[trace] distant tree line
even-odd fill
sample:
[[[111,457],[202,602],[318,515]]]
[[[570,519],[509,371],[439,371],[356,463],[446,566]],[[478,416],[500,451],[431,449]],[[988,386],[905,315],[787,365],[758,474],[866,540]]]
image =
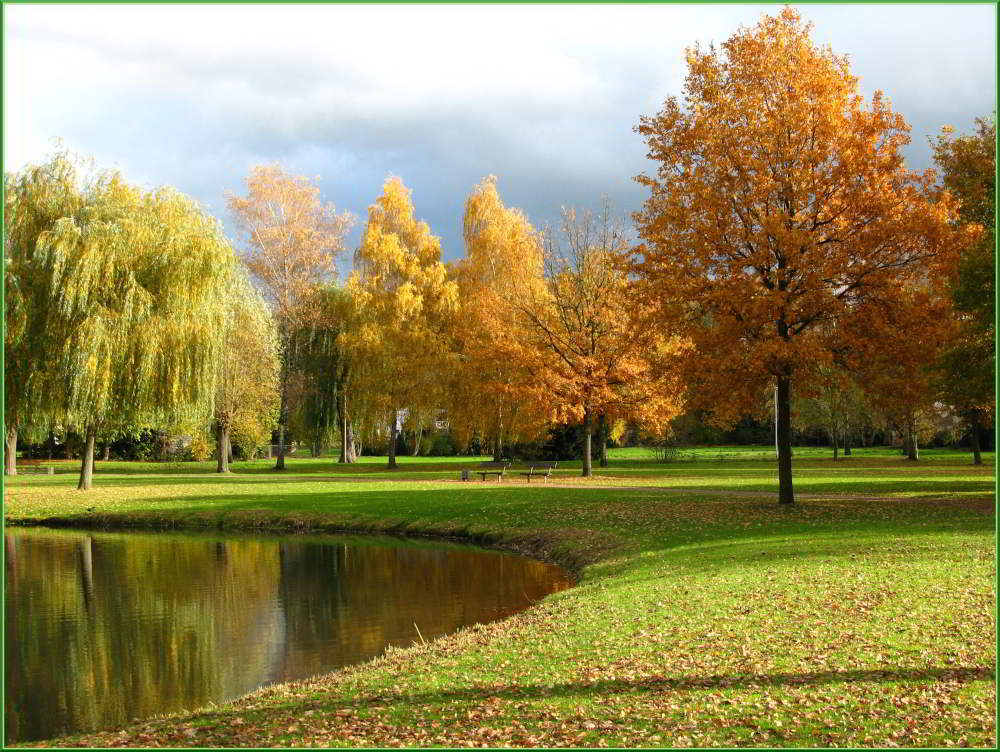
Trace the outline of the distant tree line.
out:
[[[393,176],[369,208],[349,277],[338,281],[335,271],[354,217],[322,201],[317,183],[269,164],[251,170],[244,194],[226,196],[239,236],[231,245],[217,222],[189,199],[169,189],[142,192],[111,171],[82,176],[67,154],[6,177],[6,472],[14,472],[15,446],[50,447],[55,437],[79,436],[82,488],[89,487],[95,448],[129,457],[153,435],[191,435],[188,454],[204,456],[210,435],[219,472],[227,472],[230,456],[250,457],[266,446],[280,472],[292,447],[317,454],[338,446],[340,463],[378,452],[393,469],[402,455],[468,452],[500,457],[581,458],[585,477],[611,444],[745,442],[776,444],[781,503],[792,503],[792,440],[830,443],[835,458],[874,441],[894,443],[913,461],[926,443],[967,441],[978,464],[985,430],[994,423],[994,227],[995,119],[978,120],[971,135],[947,129],[931,143],[938,172],[909,172],[901,157],[910,129],[879,91],[866,104],[846,59],[812,42],[810,26],[788,7],[714,48],[690,48],[683,100],[673,97],[638,126],[655,171],[637,178],[650,194],[630,223],[605,201],[597,211],[566,209],[556,227],[534,228],[524,213],[505,204],[491,175],[471,189],[462,214],[464,257],[444,263],[440,240],[416,214],[410,190]]]

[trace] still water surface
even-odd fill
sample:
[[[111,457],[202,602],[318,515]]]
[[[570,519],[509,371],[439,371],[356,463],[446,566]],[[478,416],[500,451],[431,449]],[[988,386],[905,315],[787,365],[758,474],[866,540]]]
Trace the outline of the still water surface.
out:
[[[523,557],[455,545],[357,537],[260,537],[167,533],[110,533],[8,528],[5,534],[5,729],[7,742],[25,741],[122,725],[133,719],[226,701],[269,683],[302,678],[379,655],[388,646],[410,646],[421,635],[428,640],[467,625],[501,619],[572,583],[562,569]]]

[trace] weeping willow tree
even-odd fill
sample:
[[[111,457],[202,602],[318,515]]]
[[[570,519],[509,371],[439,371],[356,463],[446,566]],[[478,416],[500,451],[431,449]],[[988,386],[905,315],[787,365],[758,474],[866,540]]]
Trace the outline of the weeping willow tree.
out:
[[[82,427],[85,439],[78,489],[90,489],[96,435],[142,425],[190,422],[211,415],[225,313],[225,283],[236,260],[216,220],[203,212],[192,200],[167,187],[148,193],[126,183],[118,173],[99,173],[86,188],[77,214],[59,218],[39,234],[31,266],[35,293],[49,302],[47,343],[52,354],[61,410],[72,424]]]
[[[225,321],[222,338],[223,347],[216,384],[214,416],[217,444],[217,472],[228,473],[229,447],[234,442],[248,451],[270,440],[270,432],[277,423],[279,403],[280,348],[276,323],[266,302],[250,282],[243,268],[233,265],[227,283]]]
[[[64,332],[60,330],[45,287],[41,282],[42,268],[37,262],[36,250],[39,237],[63,218],[78,218],[85,202],[75,159],[61,152],[42,165],[29,165],[19,172],[4,174],[5,327],[4,334],[4,374],[5,474],[16,474],[15,456],[18,434],[29,431],[42,437],[60,419],[61,391],[57,388],[56,345]]]

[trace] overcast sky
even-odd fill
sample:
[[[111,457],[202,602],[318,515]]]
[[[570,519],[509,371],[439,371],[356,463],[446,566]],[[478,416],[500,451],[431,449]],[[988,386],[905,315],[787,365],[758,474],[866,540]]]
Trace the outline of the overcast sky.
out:
[[[365,212],[388,175],[399,175],[412,190],[417,212],[443,240],[445,259],[461,257],[461,210],[465,198],[479,179],[494,173],[506,204],[523,208],[538,227],[558,217],[560,205],[594,206],[605,193],[623,213],[638,209],[645,195],[631,177],[649,168],[642,139],[632,131],[641,114],[655,114],[667,96],[681,94],[685,45],[722,41],[780,5],[496,6],[120,6],[4,5],[4,169],[13,170],[51,154],[55,140],[144,186],[174,185],[226,220],[224,191],[239,191],[252,164],[277,161],[295,173],[320,177],[324,199],[359,216],[350,247],[356,245]],[[996,109],[995,10],[993,5],[802,5],[799,11],[815,24],[814,39],[849,55],[865,96],[881,88],[913,127],[906,157],[912,169],[930,166],[927,138],[947,123],[968,131],[974,119]]]

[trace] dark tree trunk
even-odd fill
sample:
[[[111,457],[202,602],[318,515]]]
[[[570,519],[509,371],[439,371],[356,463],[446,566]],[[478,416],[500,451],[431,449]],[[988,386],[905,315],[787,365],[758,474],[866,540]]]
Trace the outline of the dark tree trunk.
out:
[[[16,457],[17,427],[8,427],[5,439],[5,449],[4,474],[12,476],[16,475]]]
[[[502,440],[498,433],[494,438],[492,451],[493,455],[493,461],[498,462],[502,461]]]
[[[47,454],[47,459],[52,461],[55,449],[55,436],[54,432],[50,431],[46,442]]]
[[[388,469],[396,469],[397,466],[396,461],[397,424],[397,414],[395,409],[392,414],[390,429],[390,439],[388,451]]]
[[[233,463],[233,448],[232,443],[231,436],[227,430],[226,445],[226,451],[228,463]]]
[[[414,440],[413,448],[411,456],[417,457],[419,453],[422,436],[422,431],[423,429],[421,425],[417,430]]]
[[[280,377],[281,381],[280,403],[277,456],[275,470],[285,470],[285,437],[288,420],[288,375],[290,354],[287,340],[282,349],[282,360]]]
[[[584,436],[582,458],[582,477],[592,477],[592,460],[591,456],[592,444],[592,417],[590,408],[586,406],[585,411],[583,427],[584,431]]]
[[[607,435],[608,433],[605,413],[600,413],[598,420],[598,429],[600,456],[600,467],[604,468],[608,467],[607,450]]]
[[[791,414],[791,379],[788,375],[777,377],[777,434],[778,454],[779,504],[794,504],[794,497],[792,477]]]
[[[911,461],[919,461],[919,453],[916,428],[914,415],[911,413],[907,418],[907,438],[905,446],[906,448],[906,458]]]
[[[275,468],[277,470],[285,470],[285,427],[283,422],[279,424],[278,433],[277,453]]]
[[[65,435],[64,452],[64,458],[68,460],[72,459],[71,444],[70,437],[70,433],[68,430]]]
[[[839,448],[839,441],[838,432],[835,426],[831,432],[833,448],[833,460],[836,461],[838,460]]]
[[[78,486],[78,490],[89,490],[92,486],[92,481],[94,457],[94,449],[96,437],[96,430],[94,426],[88,426],[86,430],[86,439],[82,454],[81,469]]]
[[[843,445],[844,443],[843,452],[844,456],[852,456],[851,440],[851,436],[849,424],[845,424],[843,439]]]
[[[229,430],[227,425],[220,423],[218,428],[217,441],[217,473],[229,473],[229,453],[228,449],[229,441]]]
[[[982,465],[980,434],[980,418],[978,412],[973,412],[970,420],[971,428],[971,447],[973,454],[974,465]]]

